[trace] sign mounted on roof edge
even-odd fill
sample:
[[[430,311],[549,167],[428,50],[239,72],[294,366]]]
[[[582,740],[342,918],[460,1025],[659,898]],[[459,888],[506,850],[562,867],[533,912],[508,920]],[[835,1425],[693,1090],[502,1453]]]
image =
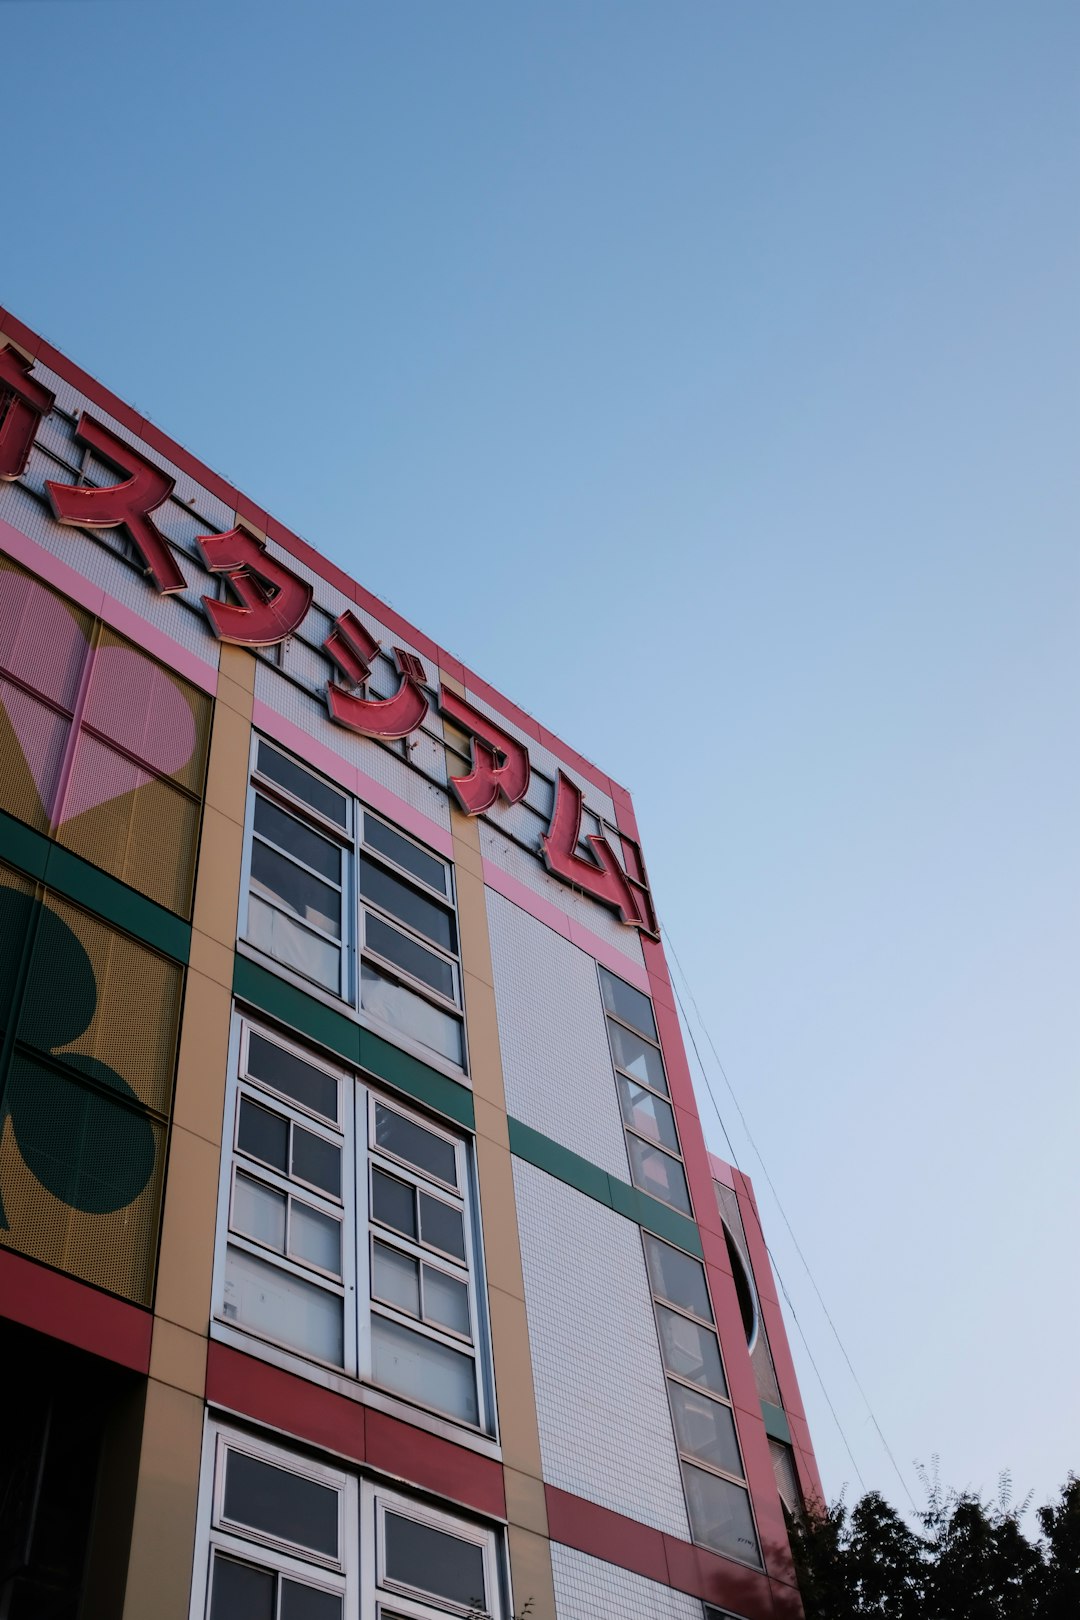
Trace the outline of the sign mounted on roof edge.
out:
[[[74,437],[120,475],[115,484],[98,487],[49,480],[45,486],[56,521],[72,527],[122,530],[133,545],[148,579],[161,595],[185,590],[188,581],[152,514],[171,496],[176,480],[84,410],[79,417]],[[278,645],[299,629],[312,606],[313,587],[267,551],[266,541],[240,523],[230,531],[199,536],[197,543],[209,571],[223,575],[235,602],[202,597],[202,605],[214,634],[223,641],[255,649]],[[623,923],[655,939],[659,933],[640,847],[621,833],[625,867],[605,833],[591,833],[580,846],[583,794],[567,773],[560,769],[550,821],[537,852],[550,874],[614,911]],[[343,612],[321,647],[334,669],[325,687],[330,720],[359,735],[379,740],[404,739],[420,727],[429,709],[426,669],[416,654],[392,648],[400,679],[397,690],[387,698],[366,696],[366,685],[380,645],[352,611]],[[448,783],[460,809],[471,817],[524,799],[532,772],[526,746],[466,700],[440,683],[437,710],[471,738],[470,771]],[[16,480],[25,471],[39,422],[54,408],[55,396],[31,376],[32,364],[11,346],[0,349],[0,480]]]

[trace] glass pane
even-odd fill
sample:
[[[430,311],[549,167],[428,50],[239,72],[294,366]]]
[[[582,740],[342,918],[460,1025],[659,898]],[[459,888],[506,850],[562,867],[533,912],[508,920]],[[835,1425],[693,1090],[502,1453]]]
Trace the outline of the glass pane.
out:
[[[336,994],[340,993],[341,968],[339,947],[292,920],[251,893],[249,904],[247,938],[261,950]]]
[[[308,827],[302,822],[257,795],[255,804],[254,825],[255,832],[288,854],[292,855],[335,885],[341,885],[342,848]]]
[[[302,1179],[334,1196],[341,1196],[341,1148],[323,1138],[294,1124],[292,1136],[292,1173]]]
[[[272,899],[298,917],[322,929],[336,938],[340,938],[341,893],[257,839],[252,842],[251,865],[251,884],[253,891]]]
[[[273,1573],[215,1554],[213,1570],[210,1620],[274,1620],[275,1577]]]
[[[654,1293],[681,1308],[692,1312],[707,1321],[713,1321],[703,1266],[701,1262],[647,1233],[644,1236],[647,1265]]]
[[[284,1173],[288,1163],[288,1120],[255,1104],[245,1097],[241,1099],[237,1140],[240,1150]]]
[[[348,823],[348,801],[344,796],[268,746],[260,741],[258,753],[258,771],[344,829]]]
[[[457,1332],[466,1337],[471,1337],[469,1314],[468,1290],[466,1284],[433,1267],[424,1265],[423,1269],[424,1313],[426,1319]]]
[[[483,1611],[487,1608],[483,1548],[475,1543],[465,1541],[427,1524],[387,1511],[385,1515],[385,1577],[462,1606]]]
[[[231,1225],[233,1229],[279,1252],[283,1252],[285,1244],[286,1196],[242,1174],[237,1174],[235,1182]]]
[[[225,1516],[235,1523],[244,1524],[285,1541],[335,1558],[338,1554],[338,1491],[242,1452],[229,1449],[227,1462],[224,1506]]]
[[[682,1385],[669,1382],[675,1430],[680,1450],[726,1472],[742,1477],[743,1472],[733,1416],[730,1408]]]
[[[343,1363],[343,1307],[341,1297],[239,1249],[228,1248],[223,1309],[224,1318],[281,1343],[339,1366]]]
[[[682,1163],[632,1135],[628,1135],[627,1140],[632,1176],[635,1185],[650,1195],[689,1215],[692,1209]]]
[[[415,1204],[415,1193],[412,1186],[387,1175],[377,1168],[372,1168],[372,1212],[374,1218],[414,1240],[417,1236]]]
[[[419,1284],[419,1266],[417,1260],[377,1241],[373,1245],[372,1295],[416,1318],[420,1316]]]
[[[249,1038],[248,1073],[309,1109],[336,1123],[338,1116],[338,1083],[336,1078],[318,1069],[275,1043],[252,1031]]]
[[[289,1251],[294,1258],[307,1261],[337,1276],[341,1276],[341,1227],[340,1222],[301,1202],[293,1199],[290,1212]]]
[[[609,1021],[608,1026],[614,1059],[617,1066],[653,1089],[667,1095],[668,1089],[662,1060],[659,1050],[619,1024]]]
[[[373,915],[367,914],[365,921],[365,945],[369,948],[452,1001],[456,1000],[455,977],[452,964]]]
[[[371,1321],[374,1380],[380,1385],[474,1425],[479,1421],[474,1364],[472,1358],[374,1313]]]
[[[615,1016],[655,1041],[658,1037],[651,1003],[648,997],[605,969],[600,968],[600,977],[604,1006]]]
[[[461,1260],[465,1261],[465,1245],[462,1213],[459,1209],[421,1191],[419,1196],[421,1227],[421,1238],[424,1244],[436,1248]]]
[[[361,965],[361,1004],[366,1011],[435,1051],[456,1065],[461,1065],[463,1054],[461,1025],[459,1020],[437,1008],[412,991],[388,979],[368,962]]]
[[[714,1550],[760,1566],[760,1556],[746,1489],[684,1463],[682,1469],[693,1539],[701,1544]]]
[[[657,1312],[663,1360],[668,1370],[722,1395],[728,1394],[716,1336],[714,1331],[658,1305]]]
[[[453,1185],[457,1184],[456,1155],[454,1145],[381,1103],[375,1105],[375,1140],[377,1145],[420,1170]]]
[[[342,1613],[342,1598],[337,1594],[317,1589],[283,1577],[280,1616],[280,1620],[340,1620]]]
[[[621,1105],[625,1123],[633,1129],[675,1152],[679,1152],[679,1144],[671,1106],[654,1094],[620,1075],[618,1079]]]
[[[384,823],[369,814],[364,815],[364,839],[367,844],[442,893],[448,893],[448,871],[444,862],[425,852]]]
[[[359,889],[362,896],[448,951],[457,952],[456,926],[452,913],[439,903],[415,890],[411,885],[382,867],[368,860],[360,859]]]

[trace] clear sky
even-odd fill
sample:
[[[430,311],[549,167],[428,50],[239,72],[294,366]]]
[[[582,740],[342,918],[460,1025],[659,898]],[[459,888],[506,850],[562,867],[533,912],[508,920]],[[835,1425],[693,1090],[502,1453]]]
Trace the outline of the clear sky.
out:
[[[1073,0],[746,4],[730,0],[386,0],[380,4],[0,0],[4,173],[0,226],[0,301],[632,789],[662,920],[875,1414],[917,1498],[912,1462],[939,1452],[945,1480],[994,1492],[1001,1468],[1043,1501],[1080,1462],[1077,1275],[1078,553],[1080,383],[1080,9]],[[834,1341],[699,1031],[739,1161],[757,1180],[776,1258],[866,1485],[907,1502]],[[795,1352],[828,1493],[859,1482],[796,1333]],[[723,1136],[700,1086],[707,1137],[723,1153]]]

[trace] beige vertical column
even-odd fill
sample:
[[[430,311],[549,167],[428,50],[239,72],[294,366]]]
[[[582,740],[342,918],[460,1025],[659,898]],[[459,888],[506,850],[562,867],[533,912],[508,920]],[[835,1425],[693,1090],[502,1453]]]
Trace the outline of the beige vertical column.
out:
[[[189,1605],[202,1433],[216,1209],[230,1027],[233,956],[236,939],[255,664],[249,651],[222,645],[194,901],[192,943],[186,984],[166,1182],[150,1365],[123,1620],[186,1620]]]
[[[516,1609],[531,1599],[530,1620],[555,1620],[555,1603],[537,1420],[495,1000],[478,822],[452,807],[452,827],[470,1063],[476,1114],[478,1174],[508,1520],[510,1563]],[[459,684],[444,676],[446,684],[461,692]]]

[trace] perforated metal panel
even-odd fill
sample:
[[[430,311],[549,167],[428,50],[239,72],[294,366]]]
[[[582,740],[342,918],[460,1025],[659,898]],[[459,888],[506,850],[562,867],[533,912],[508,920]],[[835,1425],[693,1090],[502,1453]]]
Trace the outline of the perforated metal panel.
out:
[[[553,1541],[551,1545],[552,1568],[558,1620],[702,1620],[702,1605],[690,1596]]]
[[[686,1540],[689,1532],[638,1226],[524,1161],[514,1159],[514,1177],[544,1478],[558,1487]]]
[[[487,890],[488,922],[508,1113],[627,1182],[630,1178],[625,1143],[594,959],[492,890]]]
[[[5,867],[0,870],[0,1015],[14,1037],[6,1069],[1,1075],[4,1120],[0,1140],[0,1191],[7,1221],[0,1234],[2,1244],[142,1304],[150,1303],[157,1245],[168,1113],[171,1103],[182,985],[180,968],[55,895],[48,895]]]

